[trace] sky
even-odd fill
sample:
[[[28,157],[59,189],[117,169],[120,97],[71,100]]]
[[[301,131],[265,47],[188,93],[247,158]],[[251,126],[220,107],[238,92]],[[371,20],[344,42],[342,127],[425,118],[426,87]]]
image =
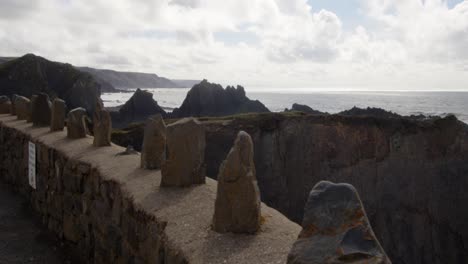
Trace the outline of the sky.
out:
[[[394,90],[468,90],[468,0],[262,0],[17,0],[0,0],[0,56],[20,56],[27,53],[33,53],[51,60],[66,62],[76,65],[127,71],[152,72],[164,77],[184,79],[207,79],[213,82],[250,87],[282,88]]]

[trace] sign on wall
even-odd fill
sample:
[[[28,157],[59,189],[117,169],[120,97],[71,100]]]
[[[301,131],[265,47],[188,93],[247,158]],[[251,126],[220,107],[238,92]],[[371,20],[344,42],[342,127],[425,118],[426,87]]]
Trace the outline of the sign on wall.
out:
[[[28,169],[29,171],[28,175],[29,181],[30,186],[34,189],[36,189],[36,148],[34,143],[30,142],[29,143],[29,164]]]

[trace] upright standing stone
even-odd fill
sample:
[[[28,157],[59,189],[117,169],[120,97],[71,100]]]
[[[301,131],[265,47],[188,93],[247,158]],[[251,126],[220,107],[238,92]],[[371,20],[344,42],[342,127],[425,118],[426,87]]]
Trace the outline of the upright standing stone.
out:
[[[87,133],[87,128],[85,119],[86,117],[86,111],[85,109],[80,107],[72,110],[68,113],[67,128],[67,137],[73,139],[82,138],[86,137]]]
[[[32,122],[34,116],[38,114],[34,112],[33,113],[34,106],[37,101],[38,95],[32,95],[30,101],[30,110],[29,114],[30,112],[28,119],[27,117],[27,121],[28,123],[33,122],[33,120]]]
[[[10,114],[11,112],[11,103],[10,99],[6,96],[0,96],[0,114]]]
[[[15,106],[16,100],[16,98],[20,95],[14,94],[11,97],[10,113],[13,115],[16,115],[17,114],[16,109],[16,104]]]
[[[51,103],[47,94],[43,93],[39,93],[37,98],[32,106],[32,121],[34,126],[50,126],[51,112]]]
[[[158,114],[149,118],[145,126],[144,135],[141,154],[141,167],[145,169],[160,169],[165,159],[166,137],[166,126],[162,117],[160,114]]]
[[[260,209],[261,205],[260,194],[256,178],[255,166],[253,159],[254,155],[252,139],[246,132],[240,131],[238,134],[233,146],[228,154],[226,159],[221,165],[219,170],[217,195],[215,203],[215,210],[213,220],[213,229],[218,232],[250,233],[254,233],[260,228],[261,211]]]
[[[15,99],[15,103],[14,103],[17,116],[18,120],[26,120],[30,118],[31,110],[30,101],[28,98],[21,96],[17,96]]]
[[[205,140],[205,133],[204,128],[196,119],[190,118],[185,118],[167,126],[166,155],[166,159],[162,167],[162,171],[161,186],[176,186],[180,187],[195,184],[205,183],[205,169],[204,162]]]
[[[111,117],[109,112],[103,109],[103,106],[100,100],[98,99],[97,105],[94,112],[93,117],[93,130],[94,136],[93,145],[97,147],[106,146],[111,146],[111,136],[112,124]]]
[[[314,264],[329,263],[378,264],[391,263],[375,236],[372,229],[359,196],[357,192],[353,186],[348,184],[336,184],[325,181],[320,181],[312,190],[309,195],[305,208],[304,216],[302,224],[303,228],[298,239],[294,244],[288,256],[288,264]]]
[[[66,105],[65,101],[57,98],[55,98],[52,105],[51,127],[51,131],[61,131],[63,130],[65,125]]]

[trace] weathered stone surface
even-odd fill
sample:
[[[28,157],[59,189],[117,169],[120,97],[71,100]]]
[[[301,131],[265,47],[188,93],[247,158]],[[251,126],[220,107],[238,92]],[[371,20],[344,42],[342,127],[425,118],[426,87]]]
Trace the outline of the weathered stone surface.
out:
[[[213,229],[218,232],[254,233],[259,229],[261,216],[260,207],[260,194],[255,173],[255,167],[253,159],[254,155],[253,144],[250,135],[241,130],[238,134],[233,146],[226,159],[221,165],[218,177],[218,185],[213,222]]]
[[[15,99],[15,109],[17,116],[18,120],[27,120],[30,118],[31,112],[31,104],[29,99],[25,97],[21,96],[17,96]]]
[[[37,97],[37,98],[32,106],[32,121],[34,126],[48,126],[50,125],[51,115],[51,103],[47,94],[43,93],[39,93]]]
[[[0,114],[7,114],[11,113],[11,103],[10,99],[6,96],[0,96]]]
[[[12,94],[11,97],[10,113],[13,115],[14,115],[18,114],[16,112],[16,105],[15,107],[16,98],[19,96],[16,94]]]
[[[310,264],[333,263],[391,263],[375,236],[370,224],[359,196],[355,188],[349,184],[336,184],[326,181],[320,181],[311,191],[306,205],[302,225],[303,228],[288,257],[288,264]]]
[[[161,115],[156,115],[151,117],[150,117],[146,123],[143,140],[141,155],[141,167],[147,169],[160,169],[165,159],[166,137],[166,126],[163,119]]]
[[[93,130],[94,136],[93,145],[97,147],[106,146],[111,146],[111,136],[112,124],[111,117],[108,111],[104,110],[102,104],[99,100],[98,102],[93,115]]]
[[[30,114],[28,118],[27,117],[27,121],[28,123],[32,122],[33,118],[33,116],[37,114],[33,112],[34,106],[37,100],[38,96],[39,95],[32,95],[30,101]]]
[[[83,108],[77,108],[72,110],[68,113],[67,128],[67,137],[73,139],[86,137],[87,132],[87,128],[85,120],[86,116],[86,110]]]
[[[57,98],[53,101],[52,107],[51,126],[51,131],[60,131],[64,129],[65,123],[66,109],[66,105],[65,101]]]
[[[185,118],[167,126],[166,155],[166,159],[162,167],[162,171],[161,186],[189,186],[193,184],[198,184],[205,183],[205,167],[204,162],[205,140],[205,132],[203,127],[195,118]]]

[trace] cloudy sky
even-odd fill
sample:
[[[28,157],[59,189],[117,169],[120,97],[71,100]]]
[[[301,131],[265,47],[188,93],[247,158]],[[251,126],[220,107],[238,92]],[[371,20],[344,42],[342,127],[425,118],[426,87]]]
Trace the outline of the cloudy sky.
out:
[[[133,71],[153,72],[171,78],[206,79],[224,84],[240,84],[250,87],[300,87],[344,89],[407,89],[468,90],[468,0],[232,0],[4,0],[0,0],[0,56],[17,56],[32,52],[52,60],[67,62],[77,65]]]

